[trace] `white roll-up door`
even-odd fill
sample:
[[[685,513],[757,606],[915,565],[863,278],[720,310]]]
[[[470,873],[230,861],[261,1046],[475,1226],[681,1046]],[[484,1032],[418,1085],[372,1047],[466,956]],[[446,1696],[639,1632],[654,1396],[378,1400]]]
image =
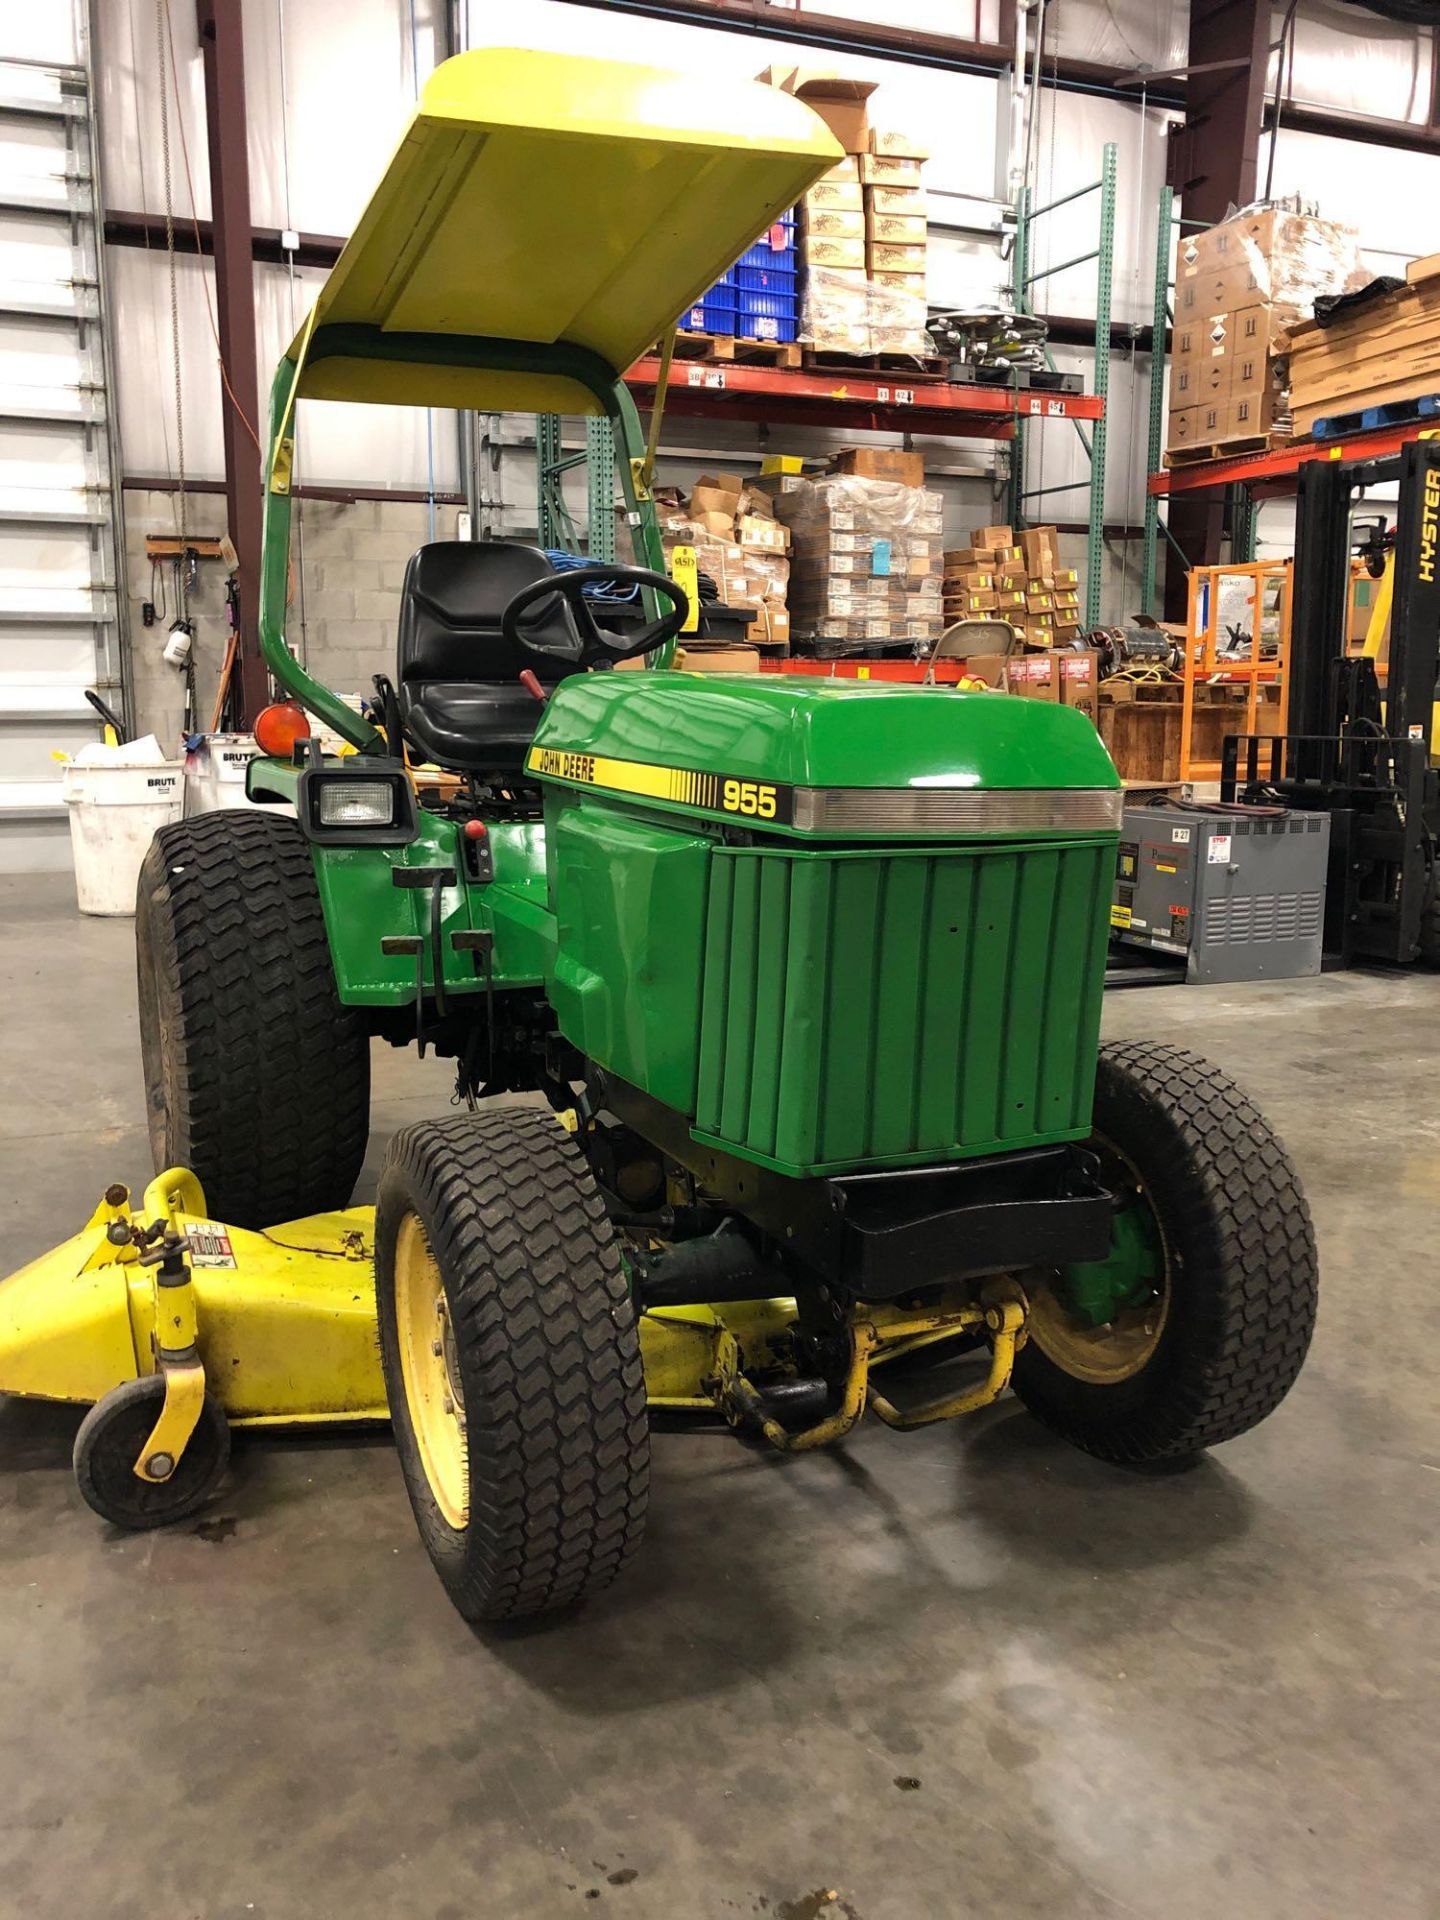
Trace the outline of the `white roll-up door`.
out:
[[[70,852],[56,756],[98,737],[99,724],[84,695],[92,687],[123,718],[128,716],[117,584],[121,542],[97,212],[92,90],[83,21],[59,1],[40,9],[50,32],[37,48],[32,19],[23,44],[16,28],[0,23],[0,872],[67,867]]]

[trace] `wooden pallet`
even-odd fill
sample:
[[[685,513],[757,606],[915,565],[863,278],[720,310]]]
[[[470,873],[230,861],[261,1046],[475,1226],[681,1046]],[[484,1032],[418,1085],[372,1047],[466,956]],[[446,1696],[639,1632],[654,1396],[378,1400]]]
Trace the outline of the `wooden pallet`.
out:
[[[700,332],[678,332],[675,337],[674,357],[678,360],[766,365],[786,369],[798,369],[802,363],[800,345],[792,342],[775,342]]]
[[[1164,456],[1165,467],[1199,464],[1204,461],[1239,458],[1251,454],[1264,453],[1289,444],[1291,436],[1276,432],[1235,438],[1215,443],[1195,444],[1189,446],[1168,449]]]
[[[947,362],[938,356],[918,356],[896,353],[858,355],[806,346],[802,348],[804,367],[819,372],[846,371],[905,377],[915,383],[939,383],[947,379]]]

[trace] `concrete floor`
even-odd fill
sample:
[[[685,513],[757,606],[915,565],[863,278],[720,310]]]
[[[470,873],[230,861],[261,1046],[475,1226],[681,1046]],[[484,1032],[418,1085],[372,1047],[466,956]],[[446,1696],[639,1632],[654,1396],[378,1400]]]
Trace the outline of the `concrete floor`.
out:
[[[1352,974],[1287,987],[1136,990],[1109,998],[1106,1029],[1192,1043],[1241,1076],[1290,1142],[1308,1184],[1322,1247],[1326,1301],[1309,1367],[1275,1419],[1177,1478],[1130,1478],[1067,1450],[1009,1401],[961,1426],[906,1436],[867,1426],[846,1451],[780,1462],[710,1430],[659,1434],[650,1537],[621,1586],[577,1619],[487,1641],[465,1629],[428,1568],[385,1440],[241,1440],[213,1524],[145,1537],[110,1532],[81,1503],[68,1471],[74,1414],[0,1402],[0,1915],[111,1920],[504,1920],[600,1912],[637,1920],[931,1920],[1133,1915],[1189,1920],[1438,1914],[1436,1819],[1440,1311],[1434,1230],[1440,1187],[1440,979]],[[0,1133],[6,1269],[79,1226],[106,1181],[146,1176],[128,924],[79,920],[66,881],[0,882]],[[380,1053],[371,1172],[397,1123],[449,1105],[444,1067]]]

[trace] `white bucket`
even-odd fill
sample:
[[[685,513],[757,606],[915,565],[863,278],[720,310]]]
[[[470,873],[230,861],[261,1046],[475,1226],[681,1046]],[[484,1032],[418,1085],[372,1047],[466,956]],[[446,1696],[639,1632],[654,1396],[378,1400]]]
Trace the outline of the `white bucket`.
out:
[[[249,761],[258,755],[259,749],[253,735],[242,733],[217,733],[202,737],[186,754],[184,765],[185,795],[185,814],[187,818],[226,808],[254,808],[258,804],[248,799],[244,788]]]
[[[79,910],[84,914],[111,916],[134,915],[140,865],[156,830],[182,817],[184,802],[183,771],[177,762],[135,766],[68,764],[63,773],[63,797],[68,807]]]

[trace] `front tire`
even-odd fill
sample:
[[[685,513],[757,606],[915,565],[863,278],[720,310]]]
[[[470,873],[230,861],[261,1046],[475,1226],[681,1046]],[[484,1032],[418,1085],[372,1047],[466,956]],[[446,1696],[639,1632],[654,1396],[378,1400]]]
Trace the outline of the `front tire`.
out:
[[[197,1424],[169,1480],[153,1482],[141,1479],[133,1470],[138,1457],[159,1416],[165,1397],[164,1375],[157,1373],[123,1382],[90,1408],[77,1433],[72,1460],[79,1491],[92,1510],[115,1526],[131,1530],[147,1530],[187,1519],[201,1508],[219,1486],[228,1463],[230,1446],[228,1422],[217,1398],[207,1390]]]
[[[582,1157],[550,1112],[516,1108],[417,1124],[392,1139],[380,1178],[376,1215],[375,1268],[381,1351],[398,1454],[419,1532],[451,1600],[467,1620],[496,1622],[567,1607],[609,1585],[636,1551],[643,1531],[649,1479],[649,1433],[638,1329],[626,1276],[600,1194]]]
[[[347,1206],[364,1159],[369,1123],[369,1041],[359,1016],[339,999],[310,848],[295,820],[228,808],[161,828],[145,855],[137,890],[137,964],[141,1040],[148,1124],[156,1171],[183,1165],[197,1174],[214,1217],[242,1227],[258,1228]]]
[[[1221,1070],[1187,1049],[1132,1041],[1100,1049],[1092,1144],[1131,1199],[1117,1214],[1111,1261],[1047,1276],[1031,1287],[1031,1324],[1013,1374],[1016,1393],[1038,1419],[1081,1449],[1109,1462],[1136,1465],[1179,1460],[1245,1432],[1275,1410],[1297,1377],[1311,1339],[1317,1307],[1318,1269],[1312,1223],[1297,1173],[1283,1146],[1249,1098]],[[1116,1310],[1104,1319],[1107,1283]]]

